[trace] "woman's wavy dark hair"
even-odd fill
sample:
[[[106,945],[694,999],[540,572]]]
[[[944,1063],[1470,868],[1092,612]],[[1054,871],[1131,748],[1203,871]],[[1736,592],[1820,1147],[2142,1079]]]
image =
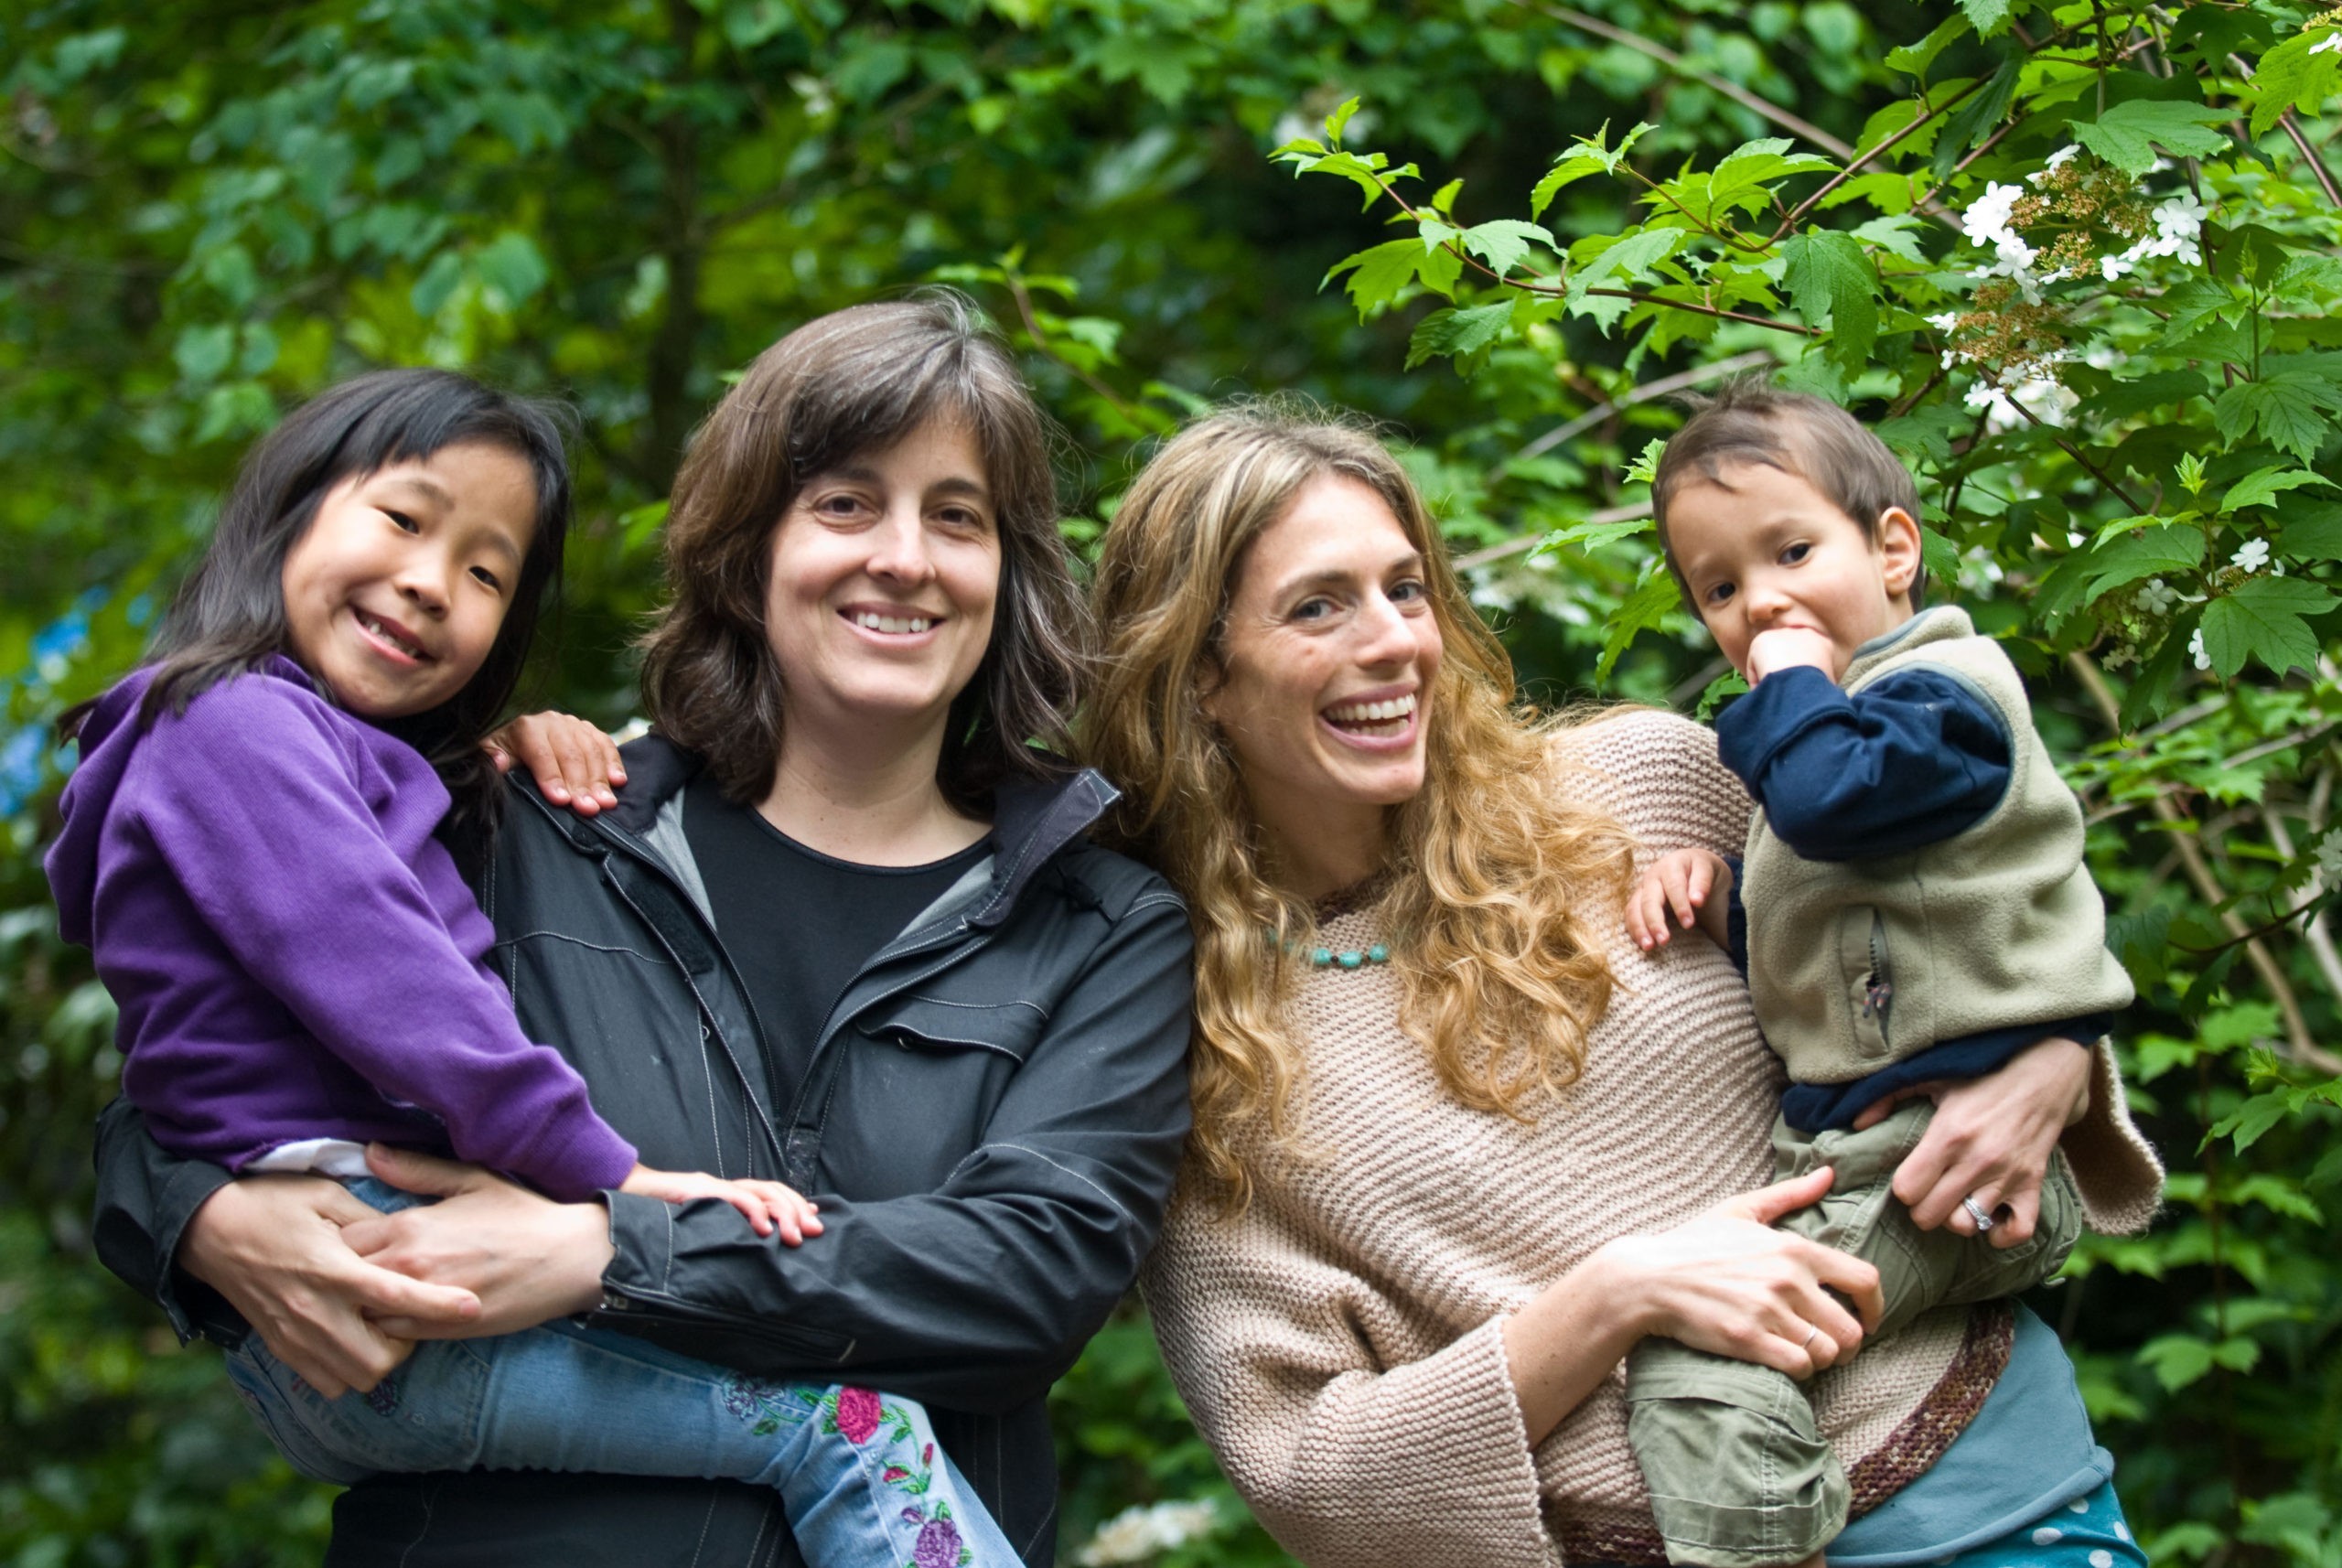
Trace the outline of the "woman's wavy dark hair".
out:
[[[149,724],[167,708],[180,714],[201,692],[291,650],[282,581],[285,560],[334,487],[400,461],[425,459],[452,445],[478,442],[508,450],[530,466],[536,497],[534,525],[510,607],[482,667],[456,695],[435,708],[379,725],[421,750],[445,781],[454,803],[441,832],[455,843],[477,843],[492,828],[501,792],[498,775],[480,747],[518,686],[548,590],[558,584],[571,508],[571,489],[558,411],[444,370],[405,369],[370,372],[331,388],[295,410],[246,455],[203,557],[183,583],[142,664],[156,670],[141,705],[139,723]],[[61,739],[75,739],[92,703],[66,712],[58,725]]]
[[[1050,426],[1009,357],[962,295],[935,289],[906,300],[854,306],[810,321],[763,351],[696,434],[673,489],[664,542],[670,597],[645,639],[642,689],[647,710],[667,737],[704,756],[715,781],[732,800],[752,801],[772,786],[787,711],[779,671],[764,624],[773,533],[800,490],[811,478],[896,444],[933,419],[962,424],[981,451],[995,510],[1003,561],[991,642],[978,671],[952,703],[937,781],[956,809],[979,813],[994,786],[1007,777],[1052,778],[1069,751],[1069,716],[1088,669],[1088,619],[1058,529]]]

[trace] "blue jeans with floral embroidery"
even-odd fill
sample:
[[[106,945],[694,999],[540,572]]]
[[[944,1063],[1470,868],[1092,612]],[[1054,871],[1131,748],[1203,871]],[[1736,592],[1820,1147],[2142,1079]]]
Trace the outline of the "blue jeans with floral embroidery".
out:
[[[229,1375],[288,1461],[313,1478],[348,1486],[372,1473],[502,1468],[732,1478],[775,1487],[806,1560],[834,1568],[1017,1568],[1018,1555],[937,1444],[920,1404],[858,1387],[762,1381],[684,1357],[628,1336],[555,1322],[497,1338],[426,1342],[374,1390],[325,1400],[252,1336],[228,1357]],[[364,1177],[347,1184],[355,1196],[386,1212],[425,1201]]]

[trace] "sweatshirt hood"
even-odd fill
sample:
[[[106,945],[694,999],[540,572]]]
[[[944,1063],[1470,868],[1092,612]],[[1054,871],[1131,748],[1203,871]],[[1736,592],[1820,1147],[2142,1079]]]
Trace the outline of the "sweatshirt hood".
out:
[[[86,717],[78,738],[80,759],[59,801],[64,826],[45,857],[44,865],[59,914],[59,931],[68,942],[91,945],[102,831],[142,733],[137,710],[154,674],[150,669],[132,673],[99,698]]]

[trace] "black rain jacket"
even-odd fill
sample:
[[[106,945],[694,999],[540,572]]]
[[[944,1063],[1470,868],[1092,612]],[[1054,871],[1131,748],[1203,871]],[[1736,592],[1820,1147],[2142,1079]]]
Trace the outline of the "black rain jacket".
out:
[[[1044,1397],[1128,1287],[1158,1230],[1189,1122],[1186,1066],[1191,1001],[1190,934],[1181,901],[1157,875],[1082,837],[1115,794],[1094,771],[999,790],[991,854],[866,963],[828,1013],[804,1082],[781,1084],[740,976],[717,939],[682,824],[682,791],[699,760],[654,736],[625,748],[629,781],[616,811],[582,820],[518,782],[480,889],[522,1026],[578,1067],[599,1110],[656,1167],[779,1178],[819,1198],[825,1231],[798,1250],[756,1236],[727,1204],[607,1194],[615,1258],[590,1320],[758,1377],[874,1386],[926,1402],[946,1449],[1034,1568],[1053,1562],[1057,1483]],[[732,1481],[478,1472],[371,1479],[338,1499],[329,1566],[786,1568],[800,1562],[773,1493]],[[95,1246],[112,1271],[161,1304],[180,1333],[232,1342],[246,1327],[218,1296],[171,1264],[185,1223],[227,1173],[164,1154],[120,1101],[100,1121]]]

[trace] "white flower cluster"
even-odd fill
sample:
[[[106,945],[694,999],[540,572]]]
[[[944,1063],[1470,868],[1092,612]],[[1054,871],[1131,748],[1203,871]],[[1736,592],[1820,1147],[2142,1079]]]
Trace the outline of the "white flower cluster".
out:
[[[1177,1547],[1215,1535],[1222,1526],[1219,1516],[1210,1500],[1164,1502],[1131,1507],[1106,1521],[1079,1552],[1076,1561],[1084,1568],[1112,1568],[1116,1565],[1143,1563]]]
[[[1982,379],[1971,385],[1962,401],[1971,412],[1984,412],[1987,434],[1998,434],[2027,424],[2026,412],[2042,424],[2061,429],[2080,401],[2079,395],[2048,375],[2030,375],[2005,388]],[[2046,358],[2036,363],[2045,365],[2052,361]]]
[[[2038,303],[2046,278],[2035,270],[2038,252],[2009,223],[2014,205],[2026,194],[2021,187],[1993,182],[1961,218],[1962,231],[1971,243],[1993,251],[1992,259],[1971,273],[1979,281],[2004,275],[2016,284],[2029,303]],[[2151,211],[2152,231],[2120,255],[2101,257],[2099,264],[2103,279],[2111,282],[2135,270],[2140,262],[2155,257],[2175,257],[2190,264],[2201,264],[2200,232],[2208,209],[2192,194],[2181,193],[2161,201]],[[2030,184],[2040,187],[2052,172],[2080,153],[2079,146],[2070,145],[2051,155],[2042,169],[2028,177]],[[2331,35],[2342,48],[2342,30]]]
[[[2004,275],[2016,283],[2029,303],[2039,303],[2041,280],[2033,269],[2036,254],[2035,248],[2009,225],[2014,207],[2025,194],[2021,187],[1993,182],[1961,218],[1962,231],[1970,243],[1993,251],[1993,259],[1971,273],[1979,281]]]
[[[2100,257],[2100,264],[2103,279],[2111,282],[2135,270],[2138,262],[2154,257],[2174,256],[2191,265],[2201,263],[2200,233],[2207,209],[2192,194],[2179,193],[2161,202],[2152,210],[2153,231],[2120,255]]]

